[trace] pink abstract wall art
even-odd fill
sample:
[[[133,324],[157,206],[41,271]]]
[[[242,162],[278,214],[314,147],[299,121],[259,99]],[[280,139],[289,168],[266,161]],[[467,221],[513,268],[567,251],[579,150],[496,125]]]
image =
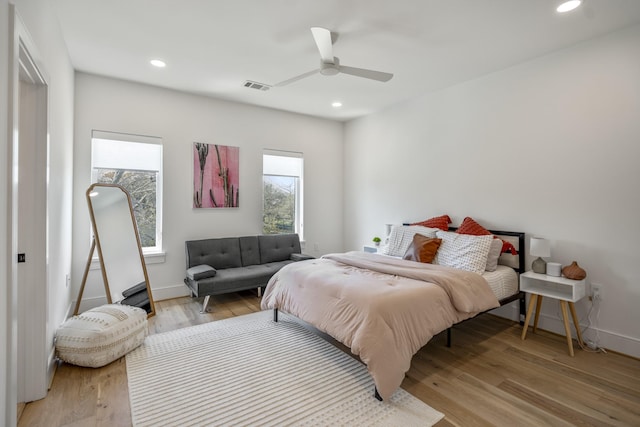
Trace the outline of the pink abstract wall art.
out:
[[[239,185],[239,147],[228,146],[195,142],[193,148],[194,157],[193,208],[221,208],[238,207]]]

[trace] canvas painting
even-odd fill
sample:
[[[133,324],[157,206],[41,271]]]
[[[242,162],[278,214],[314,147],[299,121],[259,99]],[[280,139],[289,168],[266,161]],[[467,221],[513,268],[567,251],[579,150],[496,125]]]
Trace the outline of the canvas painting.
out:
[[[238,207],[239,187],[239,147],[228,146],[195,142],[193,147],[194,157],[194,175],[193,208],[233,208]]]

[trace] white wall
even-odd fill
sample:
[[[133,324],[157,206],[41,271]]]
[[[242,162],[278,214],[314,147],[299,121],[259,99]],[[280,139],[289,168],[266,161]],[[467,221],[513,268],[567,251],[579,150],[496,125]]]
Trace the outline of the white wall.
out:
[[[345,133],[345,249],[355,249],[384,231],[384,223],[420,220],[447,212],[457,226],[465,216],[472,216],[487,228],[521,231],[552,240],[552,260],[565,265],[576,259],[588,274],[587,281],[604,285],[604,297],[597,322],[595,309],[591,317],[600,332],[600,345],[640,357],[640,288],[636,269],[640,263],[639,251],[640,177],[640,54],[640,26],[635,26],[438,92],[425,94],[379,113],[347,123]],[[564,334],[557,304],[546,301],[540,326]],[[586,298],[576,305],[584,327],[589,304]],[[586,337],[596,338],[591,331]]]
[[[90,245],[90,225],[84,193],[90,182],[91,131],[95,129],[162,137],[164,146],[163,243],[167,255],[164,264],[147,264],[155,299],[161,299],[187,294],[187,288],[182,282],[185,275],[184,241],[192,239],[260,234],[262,227],[262,150],[266,148],[304,152],[304,163],[306,252],[315,255],[342,250],[342,123],[225,101],[81,73],[76,73],[76,106],[74,172],[74,224],[73,289],[77,293]],[[195,141],[240,147],[240,207],[236,209],[192,209],[192,145]],[[104,294],[98,270],[92,270],[83,301],[91,304],[102,303]]]
[[[53,335],[58,325],[64,321],[70,302],[70,289],[66,286],[65,275],[70,271],[71,259],[71,201],[73,133],[73,83],[74,75],[52,3],[46,0],[12,0],[41,56],[42,63],[49,77],[49,135],[51,156],[48,174],[48,217],[49,237],[47,250],[48,256],[48,282],[50,299],[47,310],[46,336],[50,367],[53,354]],[[0,178],[0,229],[0,272],[0,294],[2,318],[0,322],[0,341],[2,345],[0,376],[2,384],[0,411],[4,425],[15,425],[16,384],[8,381],[10,372],[16,372],[16,361],[9,361],[7,356],[11,353],[15,354],[15,341],[8,339],[7,331],[16,310],[10,303],[12,298],[10,264],[6,261],[12,258],[10,237],[7,233],[11,226],[11,220],[7,215],[11,183],[7,181],[11,165],[7,156],[11,130],[7,129],[8,97],[6,90],[9,86],[6,75],[9,68],[8,44],[9,34],[9,2],[2,0],[0,4],[0,27],[3,33],[0,51],[0,87],[0,135],[4,135],[0,155],[0,161],[3,172]]]
[[[53,362],[54,351],[53,340],[56,329],[66,318],[71,303],[71,289],[67,284],[66,277],[71,271],[72,204],[73,158],[73,121],[74,75],[53,2],[43,0],[15,0],[16,8],[38,49],[49,77],[49,172],[47,204],[48,228],[48,271],[49,295],[46,340],[50,349],[49,364]]]

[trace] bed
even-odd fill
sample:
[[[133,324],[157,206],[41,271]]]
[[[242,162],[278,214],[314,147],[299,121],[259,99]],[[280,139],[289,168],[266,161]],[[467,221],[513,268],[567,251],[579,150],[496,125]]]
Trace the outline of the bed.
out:
[[[437,334],[446,330],[449,346],[451,326],[518,299],[524,314],[524,304],[518,285],[518,274],[524,264],[524,232],[492,232],[514,246],[514,253],[501,253],[494,271],[480,273],[452,267],[405,260],[397,256],[407,245],[407,238],[414,230],[404,225],[397,233],[391,232],[390,245],[396,247],[384,254],[373,254],[355,251],[342,254],[329,254],[321,258],[293,264],[282,269],[268,282],[262,301],[262,309],[273,309],[276,322],[278,309],[295,316],[344,344],[366,364],[375,384],[375,397],[381,400],[388,399],[400,385],[415,353]],[[459,239],[453,229],[448,232],[433,232],[445,242],[449,239]],[[441,262],[445,262],[447,244],[443,244],[437,252]],[[479,239],[485,245],[488,238]]]

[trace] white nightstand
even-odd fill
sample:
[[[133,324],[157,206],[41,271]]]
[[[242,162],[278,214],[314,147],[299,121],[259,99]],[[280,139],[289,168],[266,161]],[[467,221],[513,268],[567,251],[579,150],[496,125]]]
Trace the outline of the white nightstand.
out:
[[[586,280],[573,280],[562,277],[558,277],[535,273],[531,271],[529,271],[520,275],[520,290],[530,294],[530,299],[521,338],[524,341],[528,329],[528,325],[535,305],[536,309],[533,331],[535,333],[537,326],[543,297],[549,297],[559,300],[563,316],[565,330],[570,356],[574,357],[573,345],[567,310],[567,306],[569,307],[579,343],[583,345],[579,322],[576,313],[574,303],[584,297],[586,292]]]
[[[369,253],[377,253],[379,248],[379,246],[369,245],[364,245],[363,247],[363,251]]]

